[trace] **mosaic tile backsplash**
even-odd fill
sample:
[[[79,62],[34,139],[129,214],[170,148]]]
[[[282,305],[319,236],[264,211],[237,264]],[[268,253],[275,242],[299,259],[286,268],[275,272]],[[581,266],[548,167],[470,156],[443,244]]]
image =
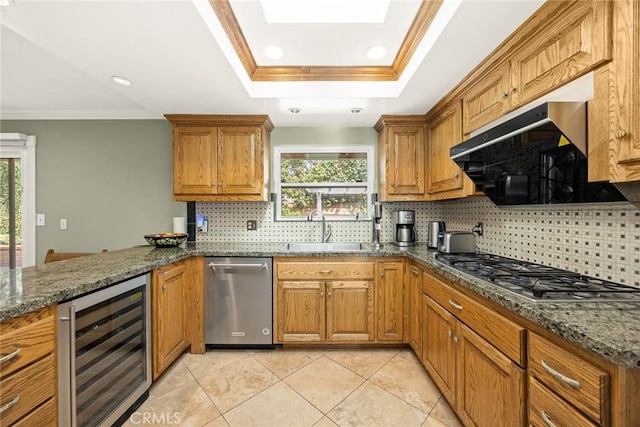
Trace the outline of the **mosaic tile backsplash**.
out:
[[[427,222],[432,220],[445,221],[448,230],[471,230],[479,221],[484,223],[484,235],[477,238],[477,250],[551,266],[592,276],[640,287],[640,209],[626,203],[568,206],[498,208],[484,196],[445,202],[384,203],[381,236],[382,242],[389,242],[393,239],[392,212],[399,209],[408,209],[416,211],[416,227],[419,241],[424,242],[427,236]],[[274,222],[273,203],[221,203],[197,202],[196,213],[205,215],[210,223],[208,233],[197,233],[196,240],[200,242],[285,242],[320,241],[321,228],[319,222]],[[330,222],[333,231],[330,242],[367,242],[372,240],[372,225],[370,221]],[[258,220],[257,231],[246,231],[246,220]]]

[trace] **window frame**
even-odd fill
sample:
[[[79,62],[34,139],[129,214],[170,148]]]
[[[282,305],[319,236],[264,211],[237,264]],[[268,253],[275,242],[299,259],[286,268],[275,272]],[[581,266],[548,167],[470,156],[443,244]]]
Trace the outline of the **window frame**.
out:
[[[275,195],[274,208],[274,221],[293,222],[307,221],[305,217],[282,217],[282,200],[281,196],[283,187],[280,176],[282,153],[308,153],[312,154],[333,153],[366,153],[367,163],[366,197],[368,209],[367,210],[368,215],[358,219],[354,218],[346,218],[327,216],[326,221],[336,222],[345,221],[371,221],[370,211],[373,201],[374,190],[375,154],[375,148],[371,146],[357,145],[341,146],[329,146],[313,147],[298,145],[283,145],[274,147],[274,191]],[[338,183],[324,183],[324,186],[332,186],[339,187]],[[288,187],[285,183],[284,188]],[[366,183],[357,183],[363,185]]]

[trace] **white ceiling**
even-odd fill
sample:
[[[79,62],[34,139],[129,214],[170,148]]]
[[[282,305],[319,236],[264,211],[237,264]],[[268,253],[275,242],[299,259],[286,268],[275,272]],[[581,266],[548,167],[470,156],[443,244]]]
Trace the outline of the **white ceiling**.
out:
[[[438,40],[423,43],[413,61],[398,82],[251,82],[230,49],[228,41],[221,39],[219,25],[205,0],[65,0],[16,0],[14,5],[0,8],[0,119],[160,119],[167,113],[202,114],[268,114],[276,126],[373,126],[381,114],[424,114],[503,40],[542,4],[543,0],[446,0],[443,9],[451,17],[441,31],[433,31]],[[391,0],[389,26],[373,31],[369,25],[363,37],[358,31],[362,24],[333,26],[330,39],[318,36],[318,25],[305,25],[311,32],[303,35],[301,28],[283,24],[285,38],[263,23],[247,32],[246,37],[258,61],[267,61],[258,53],[261,40],[297,44],[299,51],[285,46],[285,60],[296,65],[309,65],[313,58],[326,65],[329,52],[345,59],[361,56],[363,46],[369,45],[368,38],[381,38],[397,49],[399,21],[406,25],[407,15],[416,12],[416,0]],[[234,0],[232,4],[241,24],[262,19],[257,0]],[[133,81],[130,87],[119,86],[110,80],[115,74]],[[292,115],[286,110],[293,106],[301,108],[302,114]],[[364,108],[364,112],[356,115],[348,112],[355,106]]]

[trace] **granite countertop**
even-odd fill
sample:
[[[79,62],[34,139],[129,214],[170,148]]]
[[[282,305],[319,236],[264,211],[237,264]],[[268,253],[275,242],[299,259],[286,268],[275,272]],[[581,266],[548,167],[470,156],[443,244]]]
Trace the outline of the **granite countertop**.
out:
[[[368,249],[359,251],[321,252],[294,252],[284,248],[285,243],[188,243],[185,248],[157,249],[150,246],[143,246],[114,251],[12,271],[0,269],[0,320],[12,317],[91,292],[150,271],[158,267],[192,256],[302,257],[313,256],[337,257],[344,256],[400,256],[409,258],[431,268],[460,285],[487,298],[548,330],[600,355],[614,363],[625,367],[640,368],[640,303],[534,303],[496,287],[491,284],[456,270],[435,260],[435,251],[423,244],[407,249],[384,244],[382,250],[373,250],[369,244],[364,244]]]

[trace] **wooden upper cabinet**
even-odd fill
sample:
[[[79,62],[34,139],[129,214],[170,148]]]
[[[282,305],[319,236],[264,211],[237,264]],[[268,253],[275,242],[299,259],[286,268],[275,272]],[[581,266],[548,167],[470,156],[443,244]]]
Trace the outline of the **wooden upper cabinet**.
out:
[[[510,82],[511,78],[509,61],[505,63],[472,86],[463,96],[463,132],[465,135],[499,117],[510,109],[512,88]]]
[[[611,7],[614,2],[597,0],[584,1],[575,1],[557,2],[544,10],[549,16],[542,16],[537,20],[530,20],[520,29],[528,35],[521,41],[511,57],[512,107],[523,105],[593,69],[599,64],[611,59]]]
[[[176,127],[173,131],[174,142],[173,147],[174,166],[173,189],[175,195],[200,194],[216,194],[218,190],[217,183],[217,157],[215,128],[207,127]]]
[[[174,199],[180,201],[267,201],[269,196],[269,178],[270,132],[273,126],[267,116],[180,115],[165,115],[173,126],[173,143]]]
[[[378,152],[380,157],[379,162],[379,199],[386,201],[413,201],[426,200],[426,181],[425,177],[426,163],[426,124],[424,116],[382,116],[375,127],[379,134]]]
[[[264,162],[263,147],[261,143],[261,130],[257,128],[245,127],[231,127],[227,128],[218,128],[218,165],[219,189],[222,194],[241,194],[260,195],[262,191]]]
[[[474,185],[463,173],[460,168],[450,157],[450,148],[462,141],[461,111],[460,102],[455,102],[428,120],[427,128],[428,154],[428,191],[431,200],[435,200],[460,197],[473,193]]]

